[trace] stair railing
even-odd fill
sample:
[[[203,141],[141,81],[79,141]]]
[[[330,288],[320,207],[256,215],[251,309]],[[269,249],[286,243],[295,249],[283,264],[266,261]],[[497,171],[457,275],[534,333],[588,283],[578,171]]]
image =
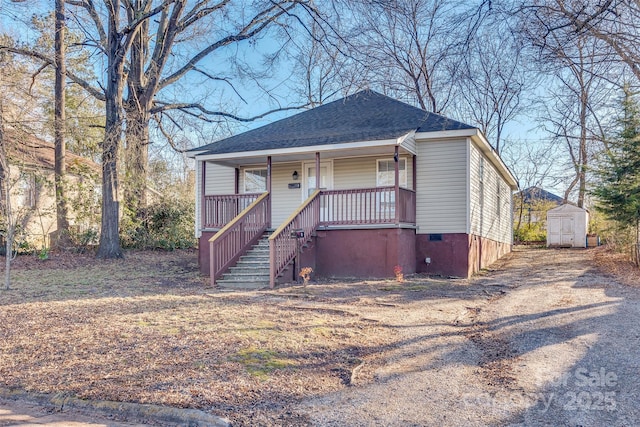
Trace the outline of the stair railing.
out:
[[[309,197],[299,208],[270,235],[269,239],[270,261],[270,287],[274,288],[276,279],[296,256],[300,246],[310,240],[312,235],[316,230],[320,223],[320,190],[316,190]]]
[[[254,201],[238,215],[221,229],[209,240],[210,248],[210,271],[211,285],[214,286],[216,282],[228,268],[236,262],[250,247],[256,243],[268,227],[270,219],[269,204],[269,193],[265,192]]]

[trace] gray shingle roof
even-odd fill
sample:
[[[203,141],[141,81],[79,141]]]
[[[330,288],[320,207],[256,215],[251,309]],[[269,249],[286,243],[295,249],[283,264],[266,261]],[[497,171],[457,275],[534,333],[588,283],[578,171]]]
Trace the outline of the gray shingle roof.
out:
[[[406,134],[411,131],[430,132],[450,130],[473,129],[472,126],[432,113],[420,109],[375,92],[367,90],[327,104],[297,114],[249,131],[199,147],[190,151],[203,151],[207,154],[221,154],[251,151],[302,147],[353,142],[392,139]]]

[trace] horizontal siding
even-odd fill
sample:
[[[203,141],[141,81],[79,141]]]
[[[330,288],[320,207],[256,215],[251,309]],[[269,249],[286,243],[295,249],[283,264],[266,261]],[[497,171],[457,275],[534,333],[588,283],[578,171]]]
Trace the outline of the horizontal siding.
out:
[[[471,143],[470,172],[471,196],[470,201],[471,233],[500,242],[511,243],[512,239],[511,196],[510,187],[492,163],[485,158],[484,163],[482,184],[480,180],[480,172],[483,155],[475,144]]]
[[[357,158],[335,159],[333,163],[333,168],[334,178],[333,176],[334,189],[338,190],[376,187],[376,157],[368,157],[366,158]]]
[[[412,153],[416,153],[416,142],[414,137],[412,137],[404,140],[401,145],[403,147]]]
[[[417,222],[419,234],[436,233],[466,233],[467,166],[466,157],[466,140],[455,140],[457,141],[417,142]]]
[[[335,159],[333,162],[334,185],[333,189],[339,190],[350,189],[369,188],[376,187],[377,181],[377,160],[393,159],[391,157],[372,156],[370,157]],[[407,188],[413,188],[412,176],[413,172],[412,157],[400,156],[406,161],[407,169]]]
[[[302,196],[303,178],[302,167],[301,163],[289,163],[285,164],[274,164],[272,167],[272,227],[276,228],[290,216],[301,204],[303,200]],[[288,183],[300,183],[301,188],[295,189],[288,189]],[[294,171],[297,171],[299,176],[298,181],[292,181],[292,175]]]
[[[235,188],[235,169],[231,167],[211,163],[207,163],[205,175],[206,185],[205,183],[206,194],[209,195],[234,194]]]

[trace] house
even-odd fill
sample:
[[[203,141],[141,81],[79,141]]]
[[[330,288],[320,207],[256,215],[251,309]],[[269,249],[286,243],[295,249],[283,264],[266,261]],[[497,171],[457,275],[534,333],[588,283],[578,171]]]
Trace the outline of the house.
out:
[[[531,223],[544,222],[546,219],[546,212],[552,208],[560,205],[564,202],[563,198],[541,188],[533,186],[527,188],[516,194],[516,200],[514,204],[514,216],[522,222],[527,224]]]
[[[329,277],[391,277],[395,266],[400,266],[405,274],[419,272],[466,278],[510,251],[512,243],[512,192],[517,186],[514,178],[479,129],[417,108],[372,91],[364,91],[246,132],[191,150],[189,154],[196,162],[196,234],[199,240],[199,259],[202,272],[210,275],[214,283],[220,279],[227,284],[246,282],[258,285],[294,279],[299,267],[312,267],[317,275]],[[240,258],[250,247],[253,255],[261,251],[266,263],[260,267],[252,268],[248,256]],[[235,264],[244,264],[244,271]]]
[[[51,236],[57,230],[54,176],[55,156],[54,145],[27,133],[11,128],[5,128],[4,135],[10,172],[9,177],[11,207],[17,226],[16,245],[23,250],[50,248]],[[77,210],[70,209],[70,223],[77,231],[83,231],[91,227],[96,227],[99,220],[99,204],[100,198],[99,187],[100,165],[86,158],[67,152],[66,156],[67,182],[67,196],[71,206],[78,206]]]

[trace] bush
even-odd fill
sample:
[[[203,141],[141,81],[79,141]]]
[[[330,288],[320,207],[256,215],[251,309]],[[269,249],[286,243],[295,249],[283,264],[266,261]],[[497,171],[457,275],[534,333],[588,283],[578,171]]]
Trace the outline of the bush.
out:
[[[541,223],[533,223],[529,224],[524,224],[518,229],[514,231],[514,240],[517,242],[533,242],[546,241],[546,231]]]
[[[195,247],[196,243],[193,230],[193,226],[195,218],[195,209],[191,200],[163,199],[139,211],[136,215],[129,211],[124,214],[121,223],[121,245],[126,248],[149,249],[162,249],[169,250],[189,248]]]

